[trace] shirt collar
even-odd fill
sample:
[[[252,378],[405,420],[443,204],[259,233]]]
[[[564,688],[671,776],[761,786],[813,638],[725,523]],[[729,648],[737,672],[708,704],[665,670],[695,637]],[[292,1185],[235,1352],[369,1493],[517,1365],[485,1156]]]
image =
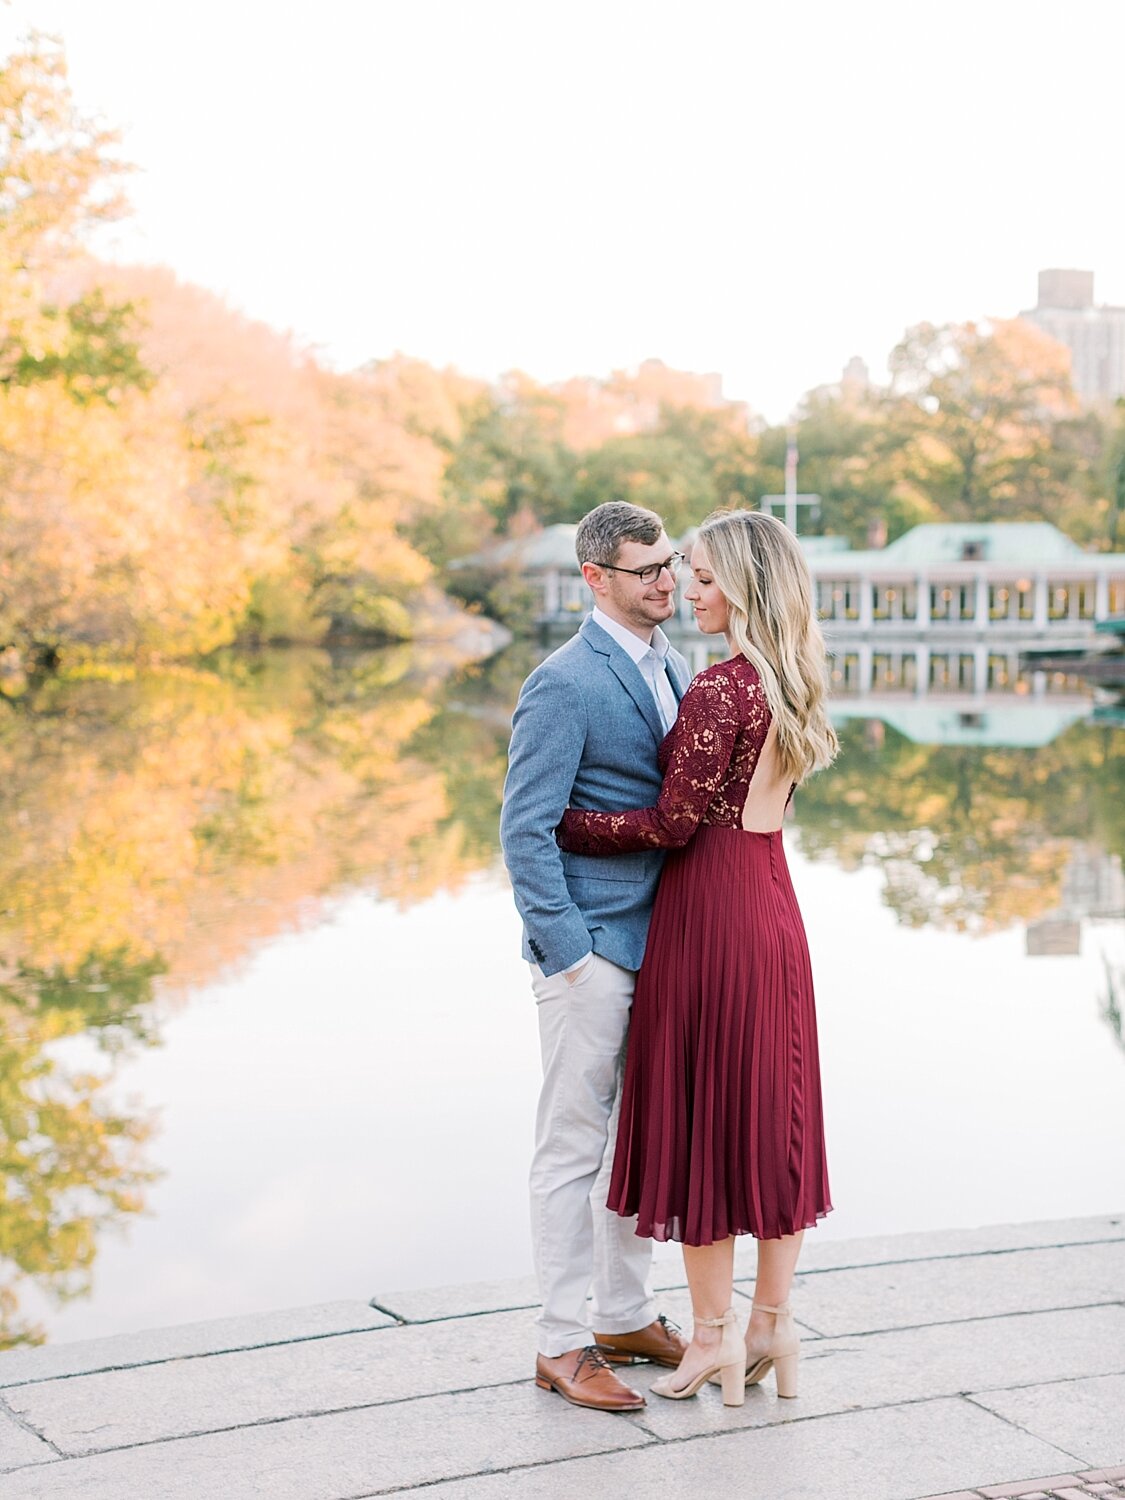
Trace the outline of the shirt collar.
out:
[[[665,661],[671,645],[660,626],[654,627],[650,646],[595,605],[592,612],[592,620],[623,648],[634,662],[639,665],[651,651],[662,665]]]

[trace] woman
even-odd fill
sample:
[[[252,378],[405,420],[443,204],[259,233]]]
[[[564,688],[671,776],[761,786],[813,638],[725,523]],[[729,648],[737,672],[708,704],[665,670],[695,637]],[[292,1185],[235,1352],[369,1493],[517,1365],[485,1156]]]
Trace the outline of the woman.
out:
[[[787,1301],[804,1231],[829,1211],[813,991],[806,938],[785,862],[780,826],[795,785],[834,758],[838,744],[827,715],[824,644],[814,615],[810,575],[795,537],[775,518],[759,512],[729,511],[707,518],[692,552],[693,581],[686,593],[702,631],[726,635],[732,656],[698,675],[683,698],[678,719],[659,750],[664,784],[656,807],[613,813],[568,809],[557,833],[564,850],[603,855],[657,847],[673,850],[665,862],[634,999],[609,1207],[623,1216],[638,1215],[638,1234],[682,1241],[694,1316],[694,1334],[676,1372],[653,1383],[653,1393],[677,1399],[694,1394],[708,1378],[721,1378],[724,1402],[733,1406],[773,1366],[779,1396],[796,1396],[798,1339]],[[758,1271],[752,1312],[743,1342],[731,1310],[735,1235],[759,1238]]]

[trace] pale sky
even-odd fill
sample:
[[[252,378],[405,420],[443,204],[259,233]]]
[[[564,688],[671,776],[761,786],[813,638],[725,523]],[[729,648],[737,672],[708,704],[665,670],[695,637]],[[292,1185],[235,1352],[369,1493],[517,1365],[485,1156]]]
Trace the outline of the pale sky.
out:
[[[1121,57],[1125,55],[1125,6],[1117,0],[985,0],[752,3],[556,0],[199,0],[180,8],[143,0],[13,0],[0,11],[0,42],[33,26],[63,36],[78,101],[124,129],[126,154],[141,167],[133,182],[134,219],[116,232],[116,255],[165,263],[347,367],[397,350],[489,378],[517,366],[544,380],[631,366],[652,355],[680,368],[722,371],[726,393],[781,421],[807,388],[833,380],[856,352],[882,377],[888,352],[909,323],[1011,315],[1035,302],[1038,268],[1069,265],[1095,270],[1097,300],[1125,304]]]

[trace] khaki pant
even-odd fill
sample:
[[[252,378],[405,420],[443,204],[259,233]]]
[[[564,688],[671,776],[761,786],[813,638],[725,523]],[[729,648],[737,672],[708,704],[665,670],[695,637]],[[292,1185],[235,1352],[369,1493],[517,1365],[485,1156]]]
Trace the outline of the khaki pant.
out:
[[[635,1219],[623,1219],[604,1208],[612,1165],[623,1060],[635,975],[595,954],[570,983],[562,973],[547,978],[532,965],[532,985],[538,1009],[543,1075],[530,1180],[533,1249],[542,1305],[538,1323],[540,1353],[551,1358],[594,1342],[593,1332],[624,1333],[646,1327],[656,1315],[648,1280],[652,1243],[635,1235]]]

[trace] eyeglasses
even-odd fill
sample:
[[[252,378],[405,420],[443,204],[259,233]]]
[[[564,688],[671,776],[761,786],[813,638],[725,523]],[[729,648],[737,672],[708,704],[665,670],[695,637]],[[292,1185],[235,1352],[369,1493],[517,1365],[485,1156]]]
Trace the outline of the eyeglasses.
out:
[[[673,553],[670,557],[658,564],[652,564],[639,569],[628,568],[602,563],[595,564],[609,571],[618,571],[636,576],[643,585],[648,585],[656,581],[661,571],[667,570],[671,577],[675,578],[680,566],[684,559],[681,554]]]

